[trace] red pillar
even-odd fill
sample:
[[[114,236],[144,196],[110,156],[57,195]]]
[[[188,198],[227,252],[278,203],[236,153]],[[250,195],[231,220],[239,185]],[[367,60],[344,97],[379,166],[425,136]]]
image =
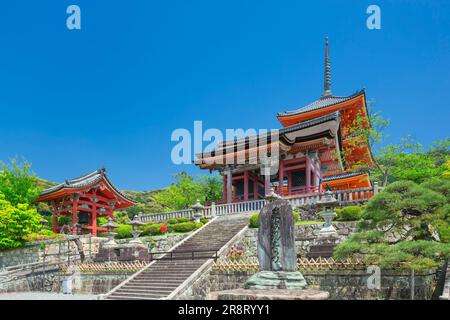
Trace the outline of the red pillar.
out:
[[[227,173],[227,181],[226,179],[227,185],[226,193],[227,197],[227,203],[232,203],[233,201],[232,181],[232,176],[231,169],[229,169]]]
[[[77,206],[78,202],[77,198],[74,198],[73,202],[72,200],[72,226],[74,226],[77,222],[78,224],[78,219]],[[76,228],[73,228],[71,233],[75,235],[77,232]]]
[[[289,195],[291,194],[292,182],[292,171],[289,171],[288,174],[288,189],[287,194]]]
[[[223,175],[223,199],[226,203],[227,197],[227,177],[225,173]]]
[[[305,167],[306,173],[306,193],[309,193],[310,191],[311,173],[311,162],[309,157],[307,155],[306,160],[306,169]]]
[[[91,219],[92,233],[93,236],[97,236],[97,207],[95,201],[92,205]]]
[[[283,195],[283,191],[284,183],[283,185],[284,177],[284,171],[283,162],[281,159],[279,162],[279,195]]]
[[[249,178],[248,171],[245,171],[244,174],[244,201],[248,201],[248,189],[249,189],[248,187],[249,183],[248,183]]]
[[[56,202],[53,202],[53,230],[56,234],[58,231],[58,222],[57,207]]]

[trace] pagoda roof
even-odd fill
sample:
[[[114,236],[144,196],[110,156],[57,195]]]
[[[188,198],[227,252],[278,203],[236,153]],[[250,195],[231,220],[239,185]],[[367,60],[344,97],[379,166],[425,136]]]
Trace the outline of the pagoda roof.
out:
[[[327,176],[323,176],[322,179],[323,182],[327,182],[330,181],[343,179],[357,176],[368,173],[364,171],[359,171],[343,172],[338,174]]]
[[[364,89],[357,91],[353,94],[348,96],[340,96],[326,95],[303,107],[296,109],[292,111],[278,112],[277,116],[280,117],[293,115],[305,113],[316,110],[332,106],[347,101],[363,94],[364,94]]]
[[[107,183],[111,192],[115,193],[118,197],[125,200],[131,204],[135,203],[133,200],[124,194],[115,187],[106,175],[106,168],[101,168],[85,175],[81,176],[71,179],[65,180],[64,182],[50,188],[43,190],[35,201],[42,201],[53,197],[50,195],[57,194],[67,191],[71,193],[70,191],[76,191],[96,184],[103,180]]]
[[[333,112],[333,113],[313,119],[302,122],[297,124],[282,128],[279,131],[280,134],[284,134],[303,129],[321,124],[331,120],[339,120],[339,112]]]

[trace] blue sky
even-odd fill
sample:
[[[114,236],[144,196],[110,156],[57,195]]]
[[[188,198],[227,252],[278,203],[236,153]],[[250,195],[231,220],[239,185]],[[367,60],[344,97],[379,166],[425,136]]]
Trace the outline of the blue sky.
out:
[[[7,1],[0,4],[0,159],[5,160],[17,156],[26,158],[40,177],[55,181],[62,181],[105,165],[113,182],[123,189],[147,190],[166,186],[172,182],[172,175],[184,169],[194,174],[201,172],[191,165],[177,166],[171,163],[170,152],[175,143],[170,141],[171,132],[177,128],[193,129],[193,120],[202,120],[204,128],[279,128],[275,113],[300,107],[318,98],[323,88],[323,51],[325,34],[329,34],[332,71],[332,92],[337,95],[347,95],[365,87],[368,99],[375,99],[375,107],[391,120],[388,143],[398,141],[399,137],[412,133],[423,145],[447,136],[450,113],[450,1],[309,1],[218,1],[155,1],[51,0],[45,1]],[[82,29],[70,31],[66,28],[66,9],[72,3],[81,7]],[[382,30],[366,29],[366,9],[372,3],[381,7]]]

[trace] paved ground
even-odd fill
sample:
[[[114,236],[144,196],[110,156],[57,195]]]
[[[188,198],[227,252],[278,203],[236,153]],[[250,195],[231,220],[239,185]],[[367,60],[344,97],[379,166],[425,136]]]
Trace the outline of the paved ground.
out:
[[[90,295],[76,294],[76,295],[56,293],[40,292],[21,292],[19,293],[6,293],[0,294],[0,300],[94,300],[98,297],[94,295]]]

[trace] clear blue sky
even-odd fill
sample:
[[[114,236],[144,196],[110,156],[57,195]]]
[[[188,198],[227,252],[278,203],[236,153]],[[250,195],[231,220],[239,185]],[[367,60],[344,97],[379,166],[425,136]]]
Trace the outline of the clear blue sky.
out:
[[[146,190],[170,185],[174,173],[184,170],[195,174],[201,172],[192,166],[177,166],[171,163],[170,152],[175,143],[170,141],[171,132],[177,128],[192,129],[194,120],[202,120],[205,128],[279,128],[275,113],[300,107],[320,97],[323,85],[323,48],[325,35],[329,34],[332,69],[332,92],[337,95],[348,95],[365,86],[368,99],[376,99],[375,107],[391,120],[389,142],[396,142],[402,135],[413,134],[425,145],[449,135],[450,103],[450,1],[319,1],[264,1],[260,0],[170,1],[129,0],[125,1],[82,0],[22,1],[3,1],[0,7],[0,159],[5,160],[15,156],[25,157],[39,176],[55,181],[62,181],[105,165],[113,182],[123,189]],[[66,7],[71,4],[79,5],[82,12],[82,30],[69,31],[66,27]],[[382,30],[366,29],[366,7],[373,3],[381,6]]]

